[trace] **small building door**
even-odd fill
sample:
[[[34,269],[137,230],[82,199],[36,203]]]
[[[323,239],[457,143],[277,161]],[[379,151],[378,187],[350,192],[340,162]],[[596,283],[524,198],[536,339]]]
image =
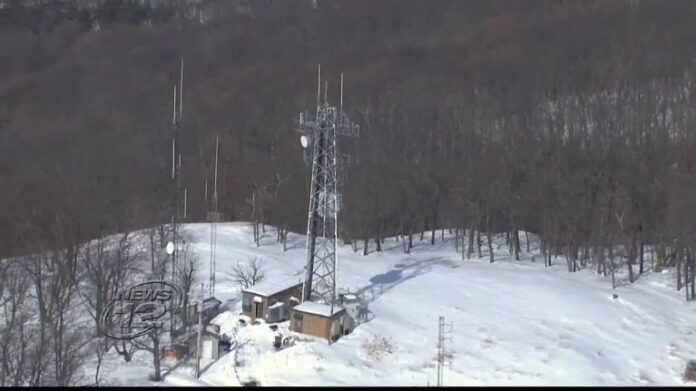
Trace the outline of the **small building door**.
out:
[[[295,330],[293,331],[299,332],[303,332],[303,318],[302,314],[298,313],[295,313],[294,316]]]
[[[207,339],[203,341],[203,342],[201,357],[208,359],[213,359],[213,341],[209,339]]]
[[[262,305],[263,305],[261,297],[255,296],[253,299],[251,315],[253,320],[254,319],[262,317],[263,317],[262,310]]]

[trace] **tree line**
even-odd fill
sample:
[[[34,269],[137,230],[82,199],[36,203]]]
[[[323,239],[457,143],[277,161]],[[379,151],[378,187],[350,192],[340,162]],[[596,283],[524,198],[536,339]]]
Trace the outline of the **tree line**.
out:
[[[279,241],[286,230],[304,232],[309,178],[293,126],[298,112],[313,108],[315,67],[321,61],[330,81],[328,97],[337,102],[337,72],[346,73],[345,107],[363,129],[359,141],[339,140],[339,146],[354,157],[345,186],[346,209],[341,217],[341,237],[368,252],[370,242],[378,249],[385,236],[403,235],[409,244],[415,232],[436,241],[435,229],[445,227],[468,233],[466,253],[471,254],[490,236],[505,232],[515,253],[520,247],[519,231],[539,234],[546,260],[556,253],[566,257],[570,271],[592,264],[602,274],[615,270],[614,261],[627,264],[633,281],[645,268],[645,252],[655,252],[658,266],[678,266],[680,286],[694,282],[690,213],[691,173],[694,6],[692,2],[606,1],[437,1],[384,1],[252,2],[184,2],[180,7],[202,6],[207,18],[177,18],[177,5],[138,11],[145,3],[121,1],[98,7],[87,16],[46,19],[39,8],[1,8],[0,68],[0,160],[2,253],[6,256],[62,248],[55,231],[79,244],[100,235],[168,223],[172,211],[169,173],[171,87],[177,79],[179,58],[187,61],[182,132],[182,186],[187,188],[189,221],[204,221],[210,205],[215,137],[220,134],[219,204],[226,220],[251,220],[280,227]],[[49,20],[37,30],[26,23]]]

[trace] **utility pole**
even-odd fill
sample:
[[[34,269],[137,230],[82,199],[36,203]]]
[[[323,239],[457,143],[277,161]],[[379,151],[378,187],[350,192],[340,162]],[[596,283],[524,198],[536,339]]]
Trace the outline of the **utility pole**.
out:
[[[199,378],[200,374],[200,364],[201,348],[202,326],[203,298],[204,286],[201,282],[201,292],[199,296],[198,311],[198,330],[197,337],[196,360],[196,378]]]
[[[437,386],[442,388],[443,384],[443,375],[445,359],[449,352],[447,350],[445,346],[445,341],[452,342],[452,330],[453,326],[452,323],[446,324],[444,316],[440,316],[438,328],[439,332],[438,337],[438,343],[437,347],[438,351],[437,356]]]

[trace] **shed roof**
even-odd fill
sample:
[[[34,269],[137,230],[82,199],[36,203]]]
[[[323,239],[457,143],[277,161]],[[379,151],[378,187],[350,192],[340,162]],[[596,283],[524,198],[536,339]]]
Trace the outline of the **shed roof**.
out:
[[[216,298],[215,297],[211,297],[204,300],[203,299],[203,303],[202,307],[204,311],[207,310],[216,308],[220,306],[222,302]]]
[[[306,301],[294,307],[292,310],[306,313],[318,315],[325,317],[331,317],[331,307],[330,305],[313,302]],[[334,305],[333,310],[334,315],[344,310],[344,308],[338,305]]]
[[[219,326],[210,324],[209,324],[202,327],[202,336],[210,336],[215,338],[219,337]],[[188,338],[197,337],[198,329],[198,325],[194,323],[189,329],[189,333]]]
[[[241,292],[246,292],[266,297],[269,297],[294,287],[303,284],[298,282],[295,276],[291,277],[277,278],[269,278],[262,281],[261,282],[247,288],[243,288]]]

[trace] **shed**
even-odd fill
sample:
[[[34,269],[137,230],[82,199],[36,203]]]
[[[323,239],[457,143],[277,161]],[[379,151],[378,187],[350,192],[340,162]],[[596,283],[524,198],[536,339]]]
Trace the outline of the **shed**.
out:
[[[278,322],[288,319],[289,315],[288,309],[293,307],[300,301],[296,299],[297,296],[301,297],[302,291],[302,283],[292,279],[268,279],[247,288],[242,289],[242,312],[253,319],[260,318],[264,319],[269,322]]]
[[[356,294],[348,293],[339,295],[339,298],[343,306],[346,310],[348,314],[356,324],[361,320],[361,315],[362,303],[360,298]]]
[[[222,303],[220,300],[214,297],[210,297],[202,301],[203,302],[201,307],[203,312],[202,316],[204,323],[207,323],[214,318],[220,313],[220,307]],[[191,300],[186,308],[187,320],[189,325],[198,323],[199,300]],[[180,314],[184,310],[180,307],[176,309],[175,313]]]
[[[219,356],[219,347],[220,341],[219,326],[215,325],[207,325],[202,329],[201,340],[201,358],[206,359],[211,359],[216,360]],[[198,325],[195,325],[191,330],[188,339],[188,351],[190,355],[195,356],[197,350],[198,334]]]
[[[291,317],[290,330],[334,341],[341,336],[349,333],[353,327],[353,322],[344,307],[334,305],[332,315],[330,305],[307,301],[291,309]]]

